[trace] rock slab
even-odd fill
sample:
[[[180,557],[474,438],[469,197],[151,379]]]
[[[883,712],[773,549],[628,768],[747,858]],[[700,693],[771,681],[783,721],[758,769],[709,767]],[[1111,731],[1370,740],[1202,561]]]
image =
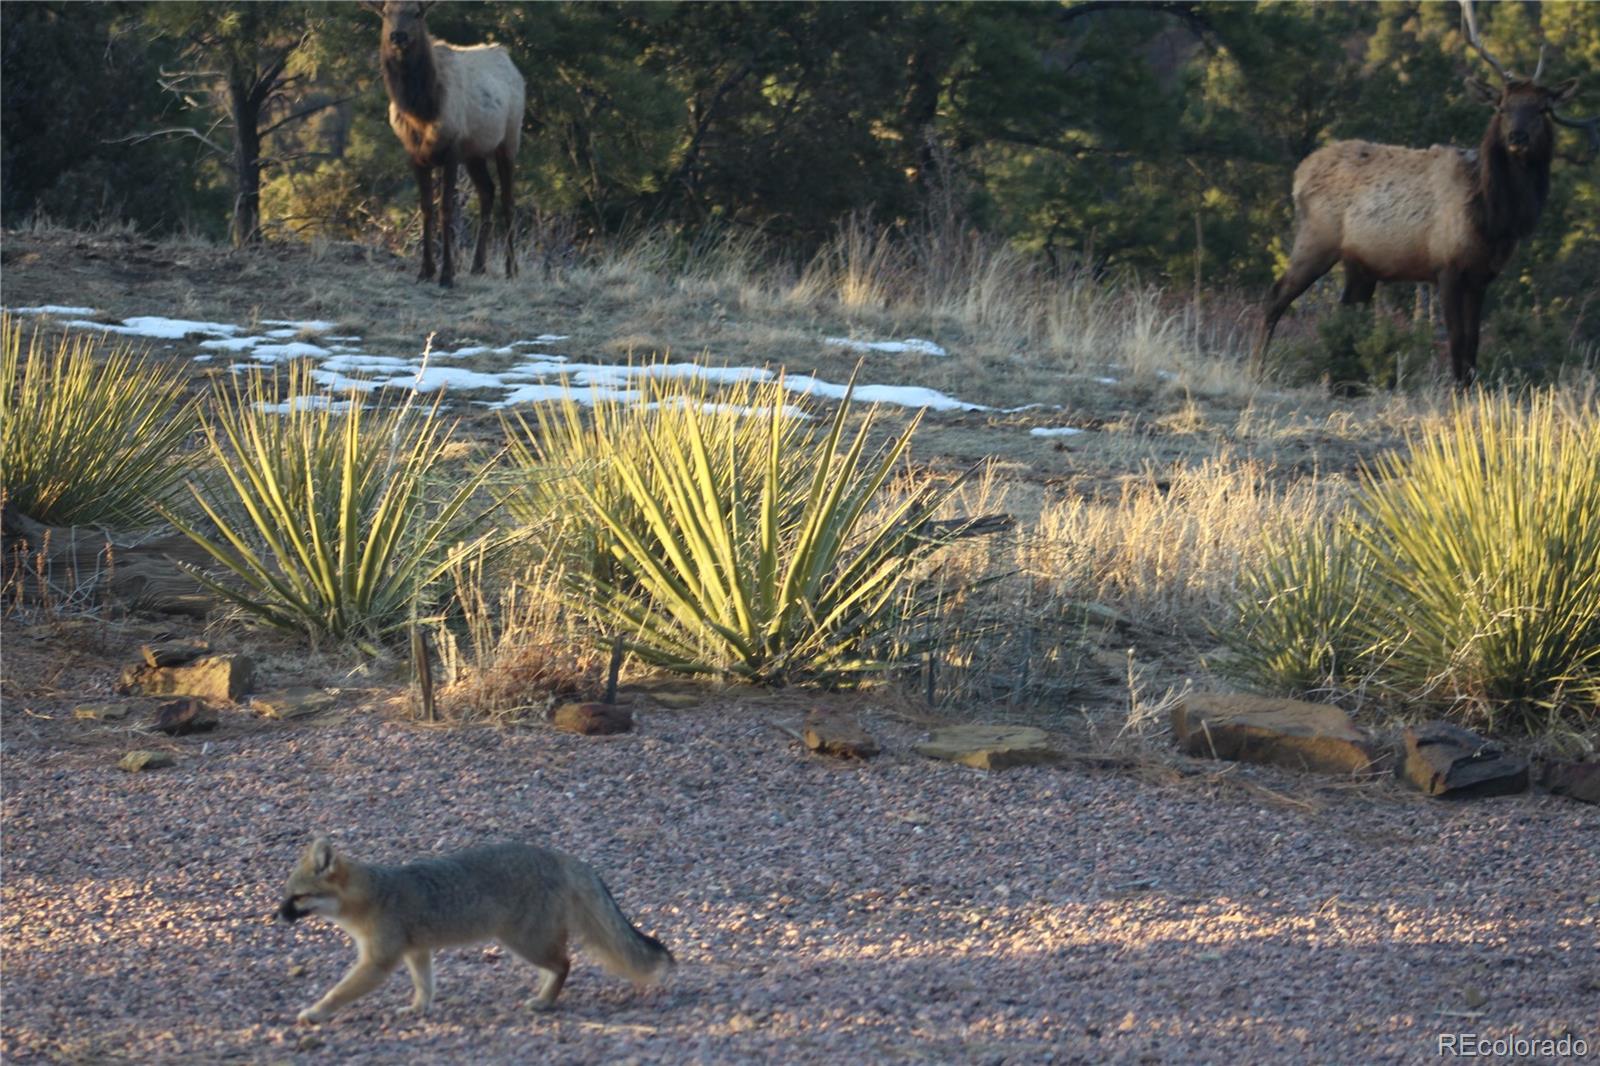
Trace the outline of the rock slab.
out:
[[[1554,794],[1565,796],[1583,802],[1600,805],[1600,762],[1589,762],[1553,761],[1546,765],[1542,778],[1542,785]]]
[[[811,751],[843,759],[870,759],[881,751],[879,744],[854,718],[835,711],[815,709],[807,713],[802,726],[804,743]]]
[[[1194,756],[1281,766],[1298,770],[1345,775],[1376,771],[1385,757],[1384,747],[1355,725],[1342,709],[1326,704],[1240,694],[1202,693],[1186,696],[1171,709],[1172,726],[1181,751]]]
[[[250,691],[253,680],[253,664],[247,656],[235,654],[205,655],[181,665],[153,666],[144,661],[125,667],[119,680],[118,691],[125,694],[153,696],[190,696],[216,703],[233,703]]]
[[[1401,740],[1402,759],[1398,768],[1398,775],[1420,791],[1432,796],[1452,798],[1477,798],[1521,793],[1529,787],[1528,760],[1505,752],[1501,746],[1459,726],[1444,721],[1431,721],[1404,729]]]
[[[146,750],[134,750],[126,753],[117,764],[118,768],[128,772],[140,772],[172,766],[175,762],[169,753]]]
[[[338,701],[335,695],[322,689],[306,686],[298,686],[271,693],[253,696],[250,703],[251,708],[262,717],[280,720],[291,720],[319,713],[332,707]]]
[[[1060,758],[1059,754],[1050,744],[1048,735],[1040,728],[1006,725],[962,725],[946,727],[934,730],[929,740],[916,745],[914,750],[927,757],[951,761],[981,769],[992,770],[1054,762]]]
[[[143,645],[140,649],[141,656],[149,668],[186,665],[211,652],[209,643],[199,638],[187,638],[162,641]]]
[[[631,712],[625,708],[612,704],[591,702],[562,704],[552,709],[549,715],[550,722],[558,729],[572,733],[591,736],[620,734],[632,730],[633,724]]]

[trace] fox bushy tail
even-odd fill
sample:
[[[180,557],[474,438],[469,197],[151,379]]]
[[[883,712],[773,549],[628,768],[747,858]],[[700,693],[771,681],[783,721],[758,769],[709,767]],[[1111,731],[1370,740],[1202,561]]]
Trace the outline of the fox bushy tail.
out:
[[[640,932],[626,917],[599,876],[589,872],[590,884],[577,894],[576,931],[585,945],[598,956],[603,965],[616,974],[640,983],[652,983],[664,978],[675,964],[674,956],[658,939]]]

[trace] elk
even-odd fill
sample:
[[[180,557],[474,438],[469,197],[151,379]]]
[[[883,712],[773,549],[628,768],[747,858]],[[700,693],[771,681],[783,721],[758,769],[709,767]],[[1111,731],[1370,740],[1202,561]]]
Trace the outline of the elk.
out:
[[[1423,150],[1356,140],[1331,143],[1308,156],[1295,171],[1292,195],[1297,224],[1288,268],[1266,297],[1252,363],[1258,371],[1276,324],[1290,304],[1338,262],[1344,266],[1343,304],[1370,302],[1378,282],[1433,282],[1446,322],[1451,370],[1457,386],[1468,386],[1475,378],[1480,324],[1486,288],[1506,265],[1518,243],[1533,232],[1548,194],[1554,135],[1552,121],[1587,130],[1592,141],[1600,145],[1600,118],[1576,120],[1557,115],[1554,109],[1576,96],[1577,79],[1542,87],[1544,49],[1532,78],[1514,76],[1486,50],[1479,36],[1470,0],[1461,2],[1468,43],[1500,77],[1498,89],[1470,75],[1465,82],[1472,95],[1495,108],[1476,151],[1437,145]]]
[[[505,268],[508,278],[517,274],[513,237],[513,168],[519,143],[525,103],[525,82],[505,48],[496,44],[459,46],[431,39],[424,19],[433,2],[362,1],[363,7],[383,17],[379,62],[390,102],[389,121],[411,161],[419,188],[423,220],[422,261],[419,282],[434,278],[433,236],[435,227],[433,170],[442,170],[439,236],[442,266],[437,277],[441,288],[454,285],[455,267],[452,236],[454,220],[457,165],[464,164],[479,196],[480,222],[471,274],[484,274],[496,190],[487,163],[492,156],[500,184],[500,220],[505,239]]]

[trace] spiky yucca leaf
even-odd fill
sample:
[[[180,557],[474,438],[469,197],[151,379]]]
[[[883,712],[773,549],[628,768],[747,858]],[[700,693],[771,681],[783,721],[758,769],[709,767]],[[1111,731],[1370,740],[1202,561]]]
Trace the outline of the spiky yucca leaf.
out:
[[[1408,454],[1384,458],[1374,466],[1362,504],[1365,540],[1376,567],[1374,628],[1404,634],[1386,668],[1396,686],[1418,698],[1485,717],[1493,728],[1533,728],[1561,708],[1578,708],[1591,723],[1600,707],[1600,414],[1593,401],[1543,391],[1522,402],[1502,393],[1459,401],[1442,433],[1412,438]]]
[[[371,648],[413,617],[414,609],[463,554],[481,548],[482,535],[473,535],[483,516],[468,513],[488,466],[465,472],[446,489],[440,463],[454,427],[441,425],[436,406],[419,406],[413,393],[395,405],[366,409],[358,392],[339,400],[313,386],[306,367],[292,368],[286,391],[260,375],[219,388],[215,410],[202,424],[217,475],[188,487],[208,522],[189,521],[171,512],[168,518],[231,573],[231,581],[197,574],[211,589],[273,627]]]
[[[604,618],[642,659],[670,669],[780,684],[800,679],[839,682],[897,665],[887,651],[907,609],[901,594],[916,565],[943,542],[918,533],[954,487],[924,487],[890,503],[885,484],[905,455],[918,420],[880,449],[869,449],[872,415],[848,438],[849,394],[829,422],[817,425],[788,404],[781,380],[738,386],[719,403],[710,401],[702,383],[648,379],[636,401],[596,400],[587,418],[573,397],[553,413],[539,413],[540,434],[517,422],[512,454],[533,471],[565,470],[571,476],[539,490],[547,506],[568,507],[611,566],[571,567],[572,586],[588,610]]]
[[[120,529],[142,529],[160,520],[155,506],[170,499],[190,468],[180,450],[196,426],[195,404],[183,399],[183,371],[136,355],[126,346],[116,346],[97,359],[104,341],[80,334],[62,337],[53,351],[44,350],[37,333],[29,340],[24,360],[21,325],[6,315],[0,323],[0,471],[7,502],[36,520],[51,525],[88,525]]]
[[[1243,572],[1234,622],[1217,634],[1232,654],[1222,665],[1224,672],[1252,688],[1295,695],[1330,694],[1352,687],[1372,669],[1382,654],[1382,641],[1369,632],[1371,562],[1351,519],[1338,517],[1325,536],[1312,538],[1272,529],[1264,534],[1266,545],[1260,564]]]

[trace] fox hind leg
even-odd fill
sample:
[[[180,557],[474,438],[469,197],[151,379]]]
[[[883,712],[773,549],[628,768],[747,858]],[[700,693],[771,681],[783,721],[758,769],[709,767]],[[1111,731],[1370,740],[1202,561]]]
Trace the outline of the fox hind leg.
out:
[[[570,960],[565,950],[564,939],[554,943],[542,942],[543,938],[536,939],[519,935],[501,939],[503,944],[513,952],[537,968],[541,974],[540,985],[533,1004],[535,1010],[545,1011],[552,1009],[564,985],[570,970]]]

